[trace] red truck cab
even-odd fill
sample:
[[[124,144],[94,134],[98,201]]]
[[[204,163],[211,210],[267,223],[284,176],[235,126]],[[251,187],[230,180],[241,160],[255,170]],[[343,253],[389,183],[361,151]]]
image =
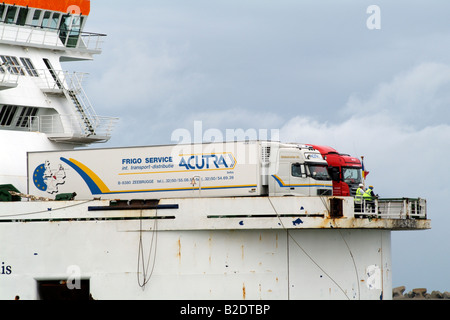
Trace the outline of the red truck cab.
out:
[[[333,181],[333,195],[338,196],[355,196],[355,194],[359,184],[362,183],[362,165],[359,159],[346,154],[341,154],[333,148],[327,146],[309,145],[321,153],[324,159],[327,161],[329,174]]]

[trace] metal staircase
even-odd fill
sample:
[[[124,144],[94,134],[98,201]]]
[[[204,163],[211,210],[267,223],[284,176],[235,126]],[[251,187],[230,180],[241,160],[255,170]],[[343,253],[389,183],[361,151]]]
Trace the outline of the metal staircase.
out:
[[[83,77],[87,74],[81,73],[70,73],[60,70],[54,70],[48,60],[44,59],[48,68],[44,70],[37,70],[39,76],[36,80],[44,95],[57,95],[64,96],[73,108],[72,114],[40,115],[40,130],[48,134],[49,139],[56,141],[64,141],[69,143],[84,144],[89,144],[95,142],[104,142],[108,140],[117,118],[105,117],[99,117],[95,112],[82,86]]]
[[[64,93],[69,100],[72,101],[75,108],[81,119],[81,121],[84,125],[84,134],[87,136],[96,135],[96,129],[95,131],[96,124],[95,122],[97,117],[93,108],[86,95],[82,89],[81,85],[76,89],[63,89]],[[76,74],[74,74],[74,78],[76,78]],[[78,82],[78,78],[76,81]]]
[[[91,122],[88,117],[75,92],[71,90],[66,90],[64,91],[73,103],[77,111],[78,111],[85,126],[85,132],[87,136],[91,135],[96,133],[95,132],[94,127],[93,127]]]
[[[83,125],[81,129],[83,134],[87,137],[96,134],[96,122],[97,116],[81,85],[82,80],[76,72],[70,75],[62,72],[63,79],[61,79],[61,74],[56,72],[48,59],[43,59],[57,88],[62,91],[68,100],[71,101],[75,108],[76,114],[80,117],[80,121]]]

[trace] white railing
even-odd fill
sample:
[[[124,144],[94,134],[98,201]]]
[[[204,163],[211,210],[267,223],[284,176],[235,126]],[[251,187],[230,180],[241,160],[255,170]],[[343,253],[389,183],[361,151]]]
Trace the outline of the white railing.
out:
[[[84,129],[87,134],[95,132],[96,122],[98,122],[98,117],[90,101],[83,88],[82,83],[87,74],[76,72],[70,73],[66,71],[60,70],[39,69],[34,71],[39,75],[39,77],[35,77],[38,87],[45,92],[49,93],[54,92],[59,92],[65,94],[67,98],[74,105],[76,113],[80,116],[79,122],[84,124]]]
[[[19,75],[20,74],[14,74],[7,71],[3,69],[3,72],[0,71],[0,88],[1,86],[8,87],[14,87],[18,85]],[[1,65],[0,67],[1,69]]]
[[[18,84],[20,76],[31,75],[39,89],[50,92],[56,90],[71,90],[77,92],[82,91],[82,82],[87,77],[88,73],[74,72],[70,73],[70,72],[62,70],[36,69],[26,69],[28,68],[20,65],[8,65],[6,66],[0,65],[0,85],[10,86]]]
[[[52,94],[63,94],[74,106],[74,115],[45,115],[29,117],[26,119],[20,119],[20,123],[27,123],[27,125],[21,125],[21,130],[25,130],[36,131],[54,135],[63,135],[72,134],[87,137],[92,136],[92,140],[96,137],[110,137],[111,133],[118,119],[110,117],[102,117],[97,115],[82,86],[82,82],[88,73],[70,72],[61,70],[39,69],[29,70],[22,66],[13,66],[17,69],[16,73],[5,70],[2,74],[0,70],[0,87],[12,87],[17,86],[20,74],[30,74],[38,87],[45,93]]]
[[[78,47],[84,46],[87,50],[101,51],[104,41],[103,39],[107,36],[103,34],[102,34],[83,32],[80,35],[82,41],[79,42]]]
[[[26,26],[12,25],[0,23],[0,41],[6,41],[16,43],[22,43],[29,46],[49,47],[65,49],[66,48],[72,48],[89,51],[101,51],[101,45],[103,44],[103,40],[106,35],[102,34],[81,32],[77,35],[69,35],[61,38],[59,30],[32,26]],[[64,39],[65,44],[60,38]]]
[[[83,88],[82,82],[87,73],[73,73],[69,79],[69,89],[76,97],[76,101],[73,102],[78,105],[82,109],[83,116],[90,122],[95,122],[97,115],[88,97]],[[77,110],[80,111],[81,113],[81,110]]]
[[[49,135],[56,136],[76,135],[88,137],[90,136],[85,133],[85,127],[79,116],[73,115],[61,115],[45,115],[30,117],[27,118],[28,123],[27,130],[30,131],[41,132]],[[95,135],[91,136],[94,140],[95,136],[109,138],[113,131],[118,120],[117,118],[110,117],[96,116],[93,120],[92,126],[95,128]]]
[[[417,198],[391,198],[387,199],[377,199],[373,201],[362,200],[362,204],[355,204],[355,216],[368,216],[377,218],[394,219],[427,219],[427,208],[425,199]]]
[[[38,75],[38,77],[34,77],[36,83],[39,88],[44,91],[50,90],[70,90],[77,91],[81,89],[81,84],[84,78],[88,75],[87,73],[75,72],[71,73],[67,71],[61,70],[37,69],[33,69]]]

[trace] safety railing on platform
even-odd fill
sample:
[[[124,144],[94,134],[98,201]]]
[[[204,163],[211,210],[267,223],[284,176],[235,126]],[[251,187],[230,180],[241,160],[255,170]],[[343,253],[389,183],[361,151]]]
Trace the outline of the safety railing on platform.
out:
[[[35,81],[39,88],[45,92],[48,92],[60,90],[62,93],[62,90],[70,90],[77,91],[82,88],[81,84],[88,74],[79,72],[71,72],[63,70],[36,69],[35,69],[33,70],[37,76],[34,77]]]
[[[58,93],[65,94],[68,100],[72,102],[76,112],[81,118],[79,120],[84,126],[84,130],[86,134],[92,134],[96,133],[95,128],[98,121],[97,115],[82,86],[83,79],[86,77],[87,73],[76,73],[78,72],[71,73],[61,70],[56,70],[45,69],[41,70],[34,70],[38,77],[35,78],[39,87],[46,93]]]
[[[29,46],[49,47],[58,48],[72,48],[80,50],[93,51],[97,52],[101,50],[101,48],[105,34],[82,32],[62,34],[60,30],[48,28],[42,28],[34,26],[24,25],[26,26],[13,25],[0,23],[0,41],[6,41],[16,43],[22,43]]]
[[[62,136],[70,134],[81,135],[85,135],[84,124],[80,121],[80,117],[75,115],[63,115],[57,114],[55,115],[44,115],[31,117],[27,117],[28,125],[26,126],[29,131],[41,132],[50,135],[60,135]],[[111,117],[95,116],[92,123],[95,130],[95,136],[102,137],[110,137],[118,120],[119,119]],[[89,135],[85,136],[89,138]],[[96,138],[93,135],[92,138]]]
[[[0,88],[9,88],[18,86],[19,74],[15,74],[5,71],[1,65],[0,67]]]
[[[362,200],[362,203],[355,203],[355,217],[368,217],[392,219],[426,219],[427,215],[426,200],[419,198],[386,198],[382,199],[378,199],[371,201]]]

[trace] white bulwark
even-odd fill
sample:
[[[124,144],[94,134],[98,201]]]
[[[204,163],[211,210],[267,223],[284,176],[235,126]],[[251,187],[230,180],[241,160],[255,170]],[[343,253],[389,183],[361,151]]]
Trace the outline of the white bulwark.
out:
[[[130,201],[98,200],[82,201],[18,202],[3,203],[0,218],[0,231],[3,239],[13,239],[0,242],[4,271],[0,276],[0,299],[12,299],[16,296],[26,299],[57,298],[55,288],[81,298],[106,299],[300,299],[392,299],[392,289],[391,232],[395,230],[419,230],[430,228],[430,220],[409,215],[386,218],[380,215],[355,216],[352,198],[316,197],[259,197],[194,198]],[[78,289],[73,289],[72,284],[79,284]]]

